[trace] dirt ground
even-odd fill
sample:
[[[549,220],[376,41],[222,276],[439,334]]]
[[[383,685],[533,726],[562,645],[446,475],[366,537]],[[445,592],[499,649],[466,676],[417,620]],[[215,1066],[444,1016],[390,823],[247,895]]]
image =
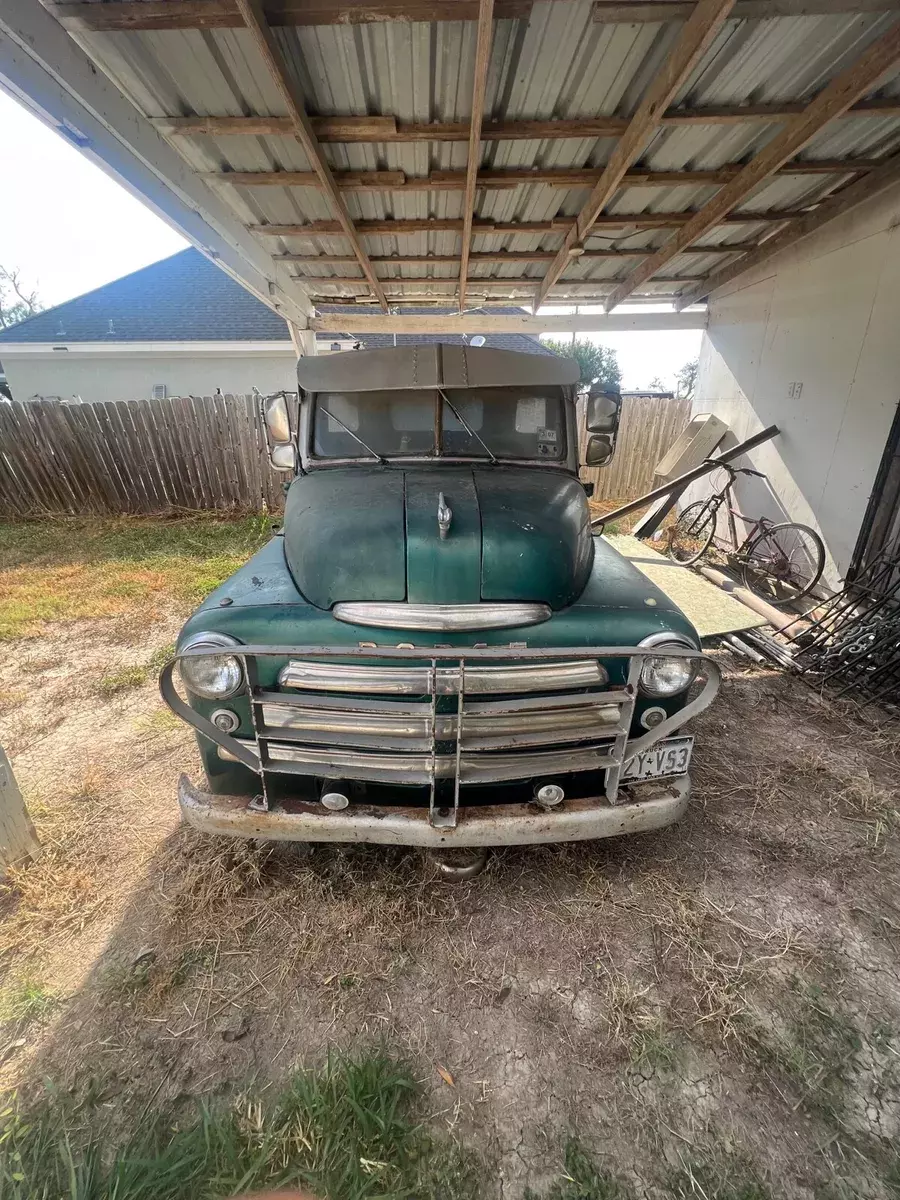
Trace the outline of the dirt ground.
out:
[[[13,873],[0,900],[0,964],[3,974],[0,1085],[35,1094],[46,1081],[122,1113],[122,1121],[156,1103],[225,1096],[249,1079],[279,1081],[294,1064],[319,1061],[326,1046],[378,1043],[410,1058],[425,1081],[434,1121],[481,1155],[484,1197],[512,1200],[559,1183],[566,1139],[576,1135],[603,1168],[639,1197],[900,1197],[900,927],[896,780],[900,741],[819,700],[801,684],[722,655],[726,678],[721,698],[696,725],[694,800],[685,821],[658,834],[581,845],[500,851],[480,878],[458,885],[442,880],[422,854],[376,847],[316,848],[309,854],[208,841],[179,825],[174,794],[179,771],[198,769],[192,739],[163,709],[152,680],[118,689],[109,685],[171,644],[190,606],[174,601],[166,610],[52,624],[44,634],[5,643],[0,662],[0,730],[46,848],[38,861]]]

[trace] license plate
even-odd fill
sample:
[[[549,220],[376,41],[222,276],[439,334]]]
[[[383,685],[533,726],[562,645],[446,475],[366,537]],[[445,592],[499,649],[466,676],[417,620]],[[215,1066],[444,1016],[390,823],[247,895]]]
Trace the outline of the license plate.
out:
[[[680,775],[687,772],[690,762],[694,737],[688,736],[665,740],[629,760],[624,766],[621,777],[622,780],[639,780]]]

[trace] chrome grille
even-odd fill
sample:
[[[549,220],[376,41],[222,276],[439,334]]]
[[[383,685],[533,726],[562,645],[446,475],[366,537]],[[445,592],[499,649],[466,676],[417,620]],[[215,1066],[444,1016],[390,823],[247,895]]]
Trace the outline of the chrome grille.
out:
[[[269,774],[430,786],[430,817],[435,825],[455,825],[461,785],[492,783],[591,770],[604,770],[606,798],[615,804],[623,764],[710,703],[718,686],[718,669],[699,652],[674,650],[670,653],[701,659],[707,668],[704,691],[680,712],[641,737],[629,740],[640,671],[649,652],[636,647],[540,649],[515,646],[466,650],[434,649],[241,646],[234,651],[244,661],[255,737],[238,739],[221,732],[181,700],[171,683],[172,663],[162,673],[163,694],[171,708],[218,745],[222,758],[242,763],[261,777],[262,807],[268,804],[266,788]],[[265,656],[290,660],[278,673],[278,690],[260,686],[257,664]],[[610,684],[607,668],[616,673],[623,682]]]

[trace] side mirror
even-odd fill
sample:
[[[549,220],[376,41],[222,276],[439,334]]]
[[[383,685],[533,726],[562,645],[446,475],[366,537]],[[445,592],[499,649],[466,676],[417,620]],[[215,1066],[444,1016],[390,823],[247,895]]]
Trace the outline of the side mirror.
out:
[[[598,467],[606,465],[612,459],[614,452],[614,437],[601,434],[592,434],[589,438],[585,453],[585,465],[591,467]]]
[[[273,447],[269,456],[272,467],[278,471],[295,472],[297,461],[296,449],[292,443],[282,443]]]
[[[588,395],[586,410],[586,428],[591,433],[608,433],[615,437],[619,425],[621,406],[621,396],[615,392],[606,391],[592,392]]]
[[[271,398],[265,407],[265,423],[271,440],[275,443],[289,443],[292,439],[289,413],[285,395],[281,394]]]

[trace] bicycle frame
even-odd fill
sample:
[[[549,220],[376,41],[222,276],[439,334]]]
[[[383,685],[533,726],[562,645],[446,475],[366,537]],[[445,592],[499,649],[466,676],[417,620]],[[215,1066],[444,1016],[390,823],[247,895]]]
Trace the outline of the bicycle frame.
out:
[[[734,507],[733,485],[734,481],[733,476],[721,489],[710,496],[707,502],[717,530],[718,524],[718,513],[724,503],[726,509],[728,532],[728,544],[714,532],[712,544],[721,550],[740,558],[761,531],[771,528],[772,523],[767,517],[752,518],[747,516]],[[740,520],[750,529],[743,538],[739,541],[735,517]]]

